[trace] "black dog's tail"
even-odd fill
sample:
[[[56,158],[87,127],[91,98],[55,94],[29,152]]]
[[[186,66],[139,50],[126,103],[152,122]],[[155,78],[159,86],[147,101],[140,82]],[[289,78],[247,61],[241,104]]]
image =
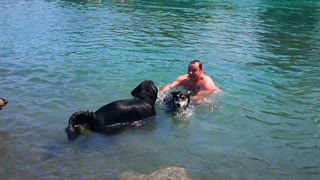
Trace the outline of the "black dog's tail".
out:
[[[85,111],[80,111],[72,114],[72,115],[69,119],[68,126],[69,127],[65,128],[65,131],[69,140],[74,140],[81,134],[82,128],[86,127],[86,126],[90,127],[93,120],[94,118],[95,120],[95,115],[93,112]]]

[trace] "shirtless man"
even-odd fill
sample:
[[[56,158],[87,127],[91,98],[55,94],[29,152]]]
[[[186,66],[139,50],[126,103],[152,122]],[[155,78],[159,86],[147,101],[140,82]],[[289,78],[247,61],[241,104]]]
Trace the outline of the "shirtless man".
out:
[[[180,76],[174,81],[172,83],[165,86],[160,90],[160,97],[162,97],[170,90],[176,87],[181,86],[185,88],[187,90],[191,90],[192,94],[191,99],[194,100],[198,100],[212,94],[220,89],[216,86],[211,78],[203,73],[202,63],[198,60],[194,60],[189,63],[188,69],[188,73],[184,75]]]

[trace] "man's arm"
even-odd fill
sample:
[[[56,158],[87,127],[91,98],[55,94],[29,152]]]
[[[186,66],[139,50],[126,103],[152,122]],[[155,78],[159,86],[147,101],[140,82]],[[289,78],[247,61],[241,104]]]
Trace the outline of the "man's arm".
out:
[[[176,80],[170,84],[166,85],[160,90],[160,94],[162,95],[165,94],[172,89],[178,86],[179,84],[180,83]]]
[[[166,85],[161,89],[159,94],[162,95],[166,94],[167,92],[176,87],[180,86],[182,81],[184,78],[184,76],[181,76],[179,77],[174,81],[171,83],[167,85]]]
[[[212,90],[201,90],[195,95],[191,96],[192,101],[193,100],[197,100],[209,95],[214,91]]]

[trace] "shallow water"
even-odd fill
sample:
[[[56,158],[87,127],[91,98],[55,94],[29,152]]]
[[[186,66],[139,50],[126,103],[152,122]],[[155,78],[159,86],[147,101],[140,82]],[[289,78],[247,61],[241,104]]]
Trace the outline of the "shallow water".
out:
[[[9,104],[0,111],[0,178],[5,179],[35,178],[41,179],[116,179],[122,173],[130,170],[144,174],[149,174],[162,168],[173,166],[184,167],[190,179],[319,179],[320,175],[320,123],[320,70],[320,19],[319,2],[310,0],[278,1],[266,1],[230,0],[221,2],[216,0],[196,1],[121,1],[47,0],[0,1],[0,97],[8,99]],[[128,128],[113,137],[90,132],[73,142],[69,142],[64,132],[68,119],[73,112],[83,110],[96,110],[103,105],[114,100],[129,98],[131,90],[144,79],[152,79],[159,88],[172,81],[178,76],[186,72],[187,64],[192,59],[199,59],[203,61],[206,74],[212,77],[223,93],[204,106],[195,106],[190,116],[176,116],[166,112],[161,104],[156,105],[158,113],[151,122],[137,128]]]

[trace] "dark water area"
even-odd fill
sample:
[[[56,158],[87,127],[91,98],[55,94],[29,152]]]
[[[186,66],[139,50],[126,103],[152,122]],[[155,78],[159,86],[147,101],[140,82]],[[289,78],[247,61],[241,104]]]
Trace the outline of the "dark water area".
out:
[[[277,1],[256,0],[225,1],[209,0],[202,1],[178,0],[167,1],[83,0],[9,0],[0,2],[0,97],[10,101],[0,112],[0,179],[118,179],[123,172],[133,171],[140,174],[150,174],[161,169],[174,166],[184,168],[189,179],[320,179],[320,173],[320,30],[320,2],[309,0]],[[178,116],[166,112],[162,104],[156,103],[157,115],[148,123],[136,128],[126,128],[120,133],[111,136],[97,133],[89,133],[72,142],[68,142],[64,129],[73,112],[85,110],[94,111],[112,101],[129,98],[131,90],[145,79],[153,80],[159,88],[173,81],[177,76],[186,73],[188,62],[196,58],[203,62],[205,74],[211,77],[223,93],[212,97],[206,105],[191,108],[187,115]]]

